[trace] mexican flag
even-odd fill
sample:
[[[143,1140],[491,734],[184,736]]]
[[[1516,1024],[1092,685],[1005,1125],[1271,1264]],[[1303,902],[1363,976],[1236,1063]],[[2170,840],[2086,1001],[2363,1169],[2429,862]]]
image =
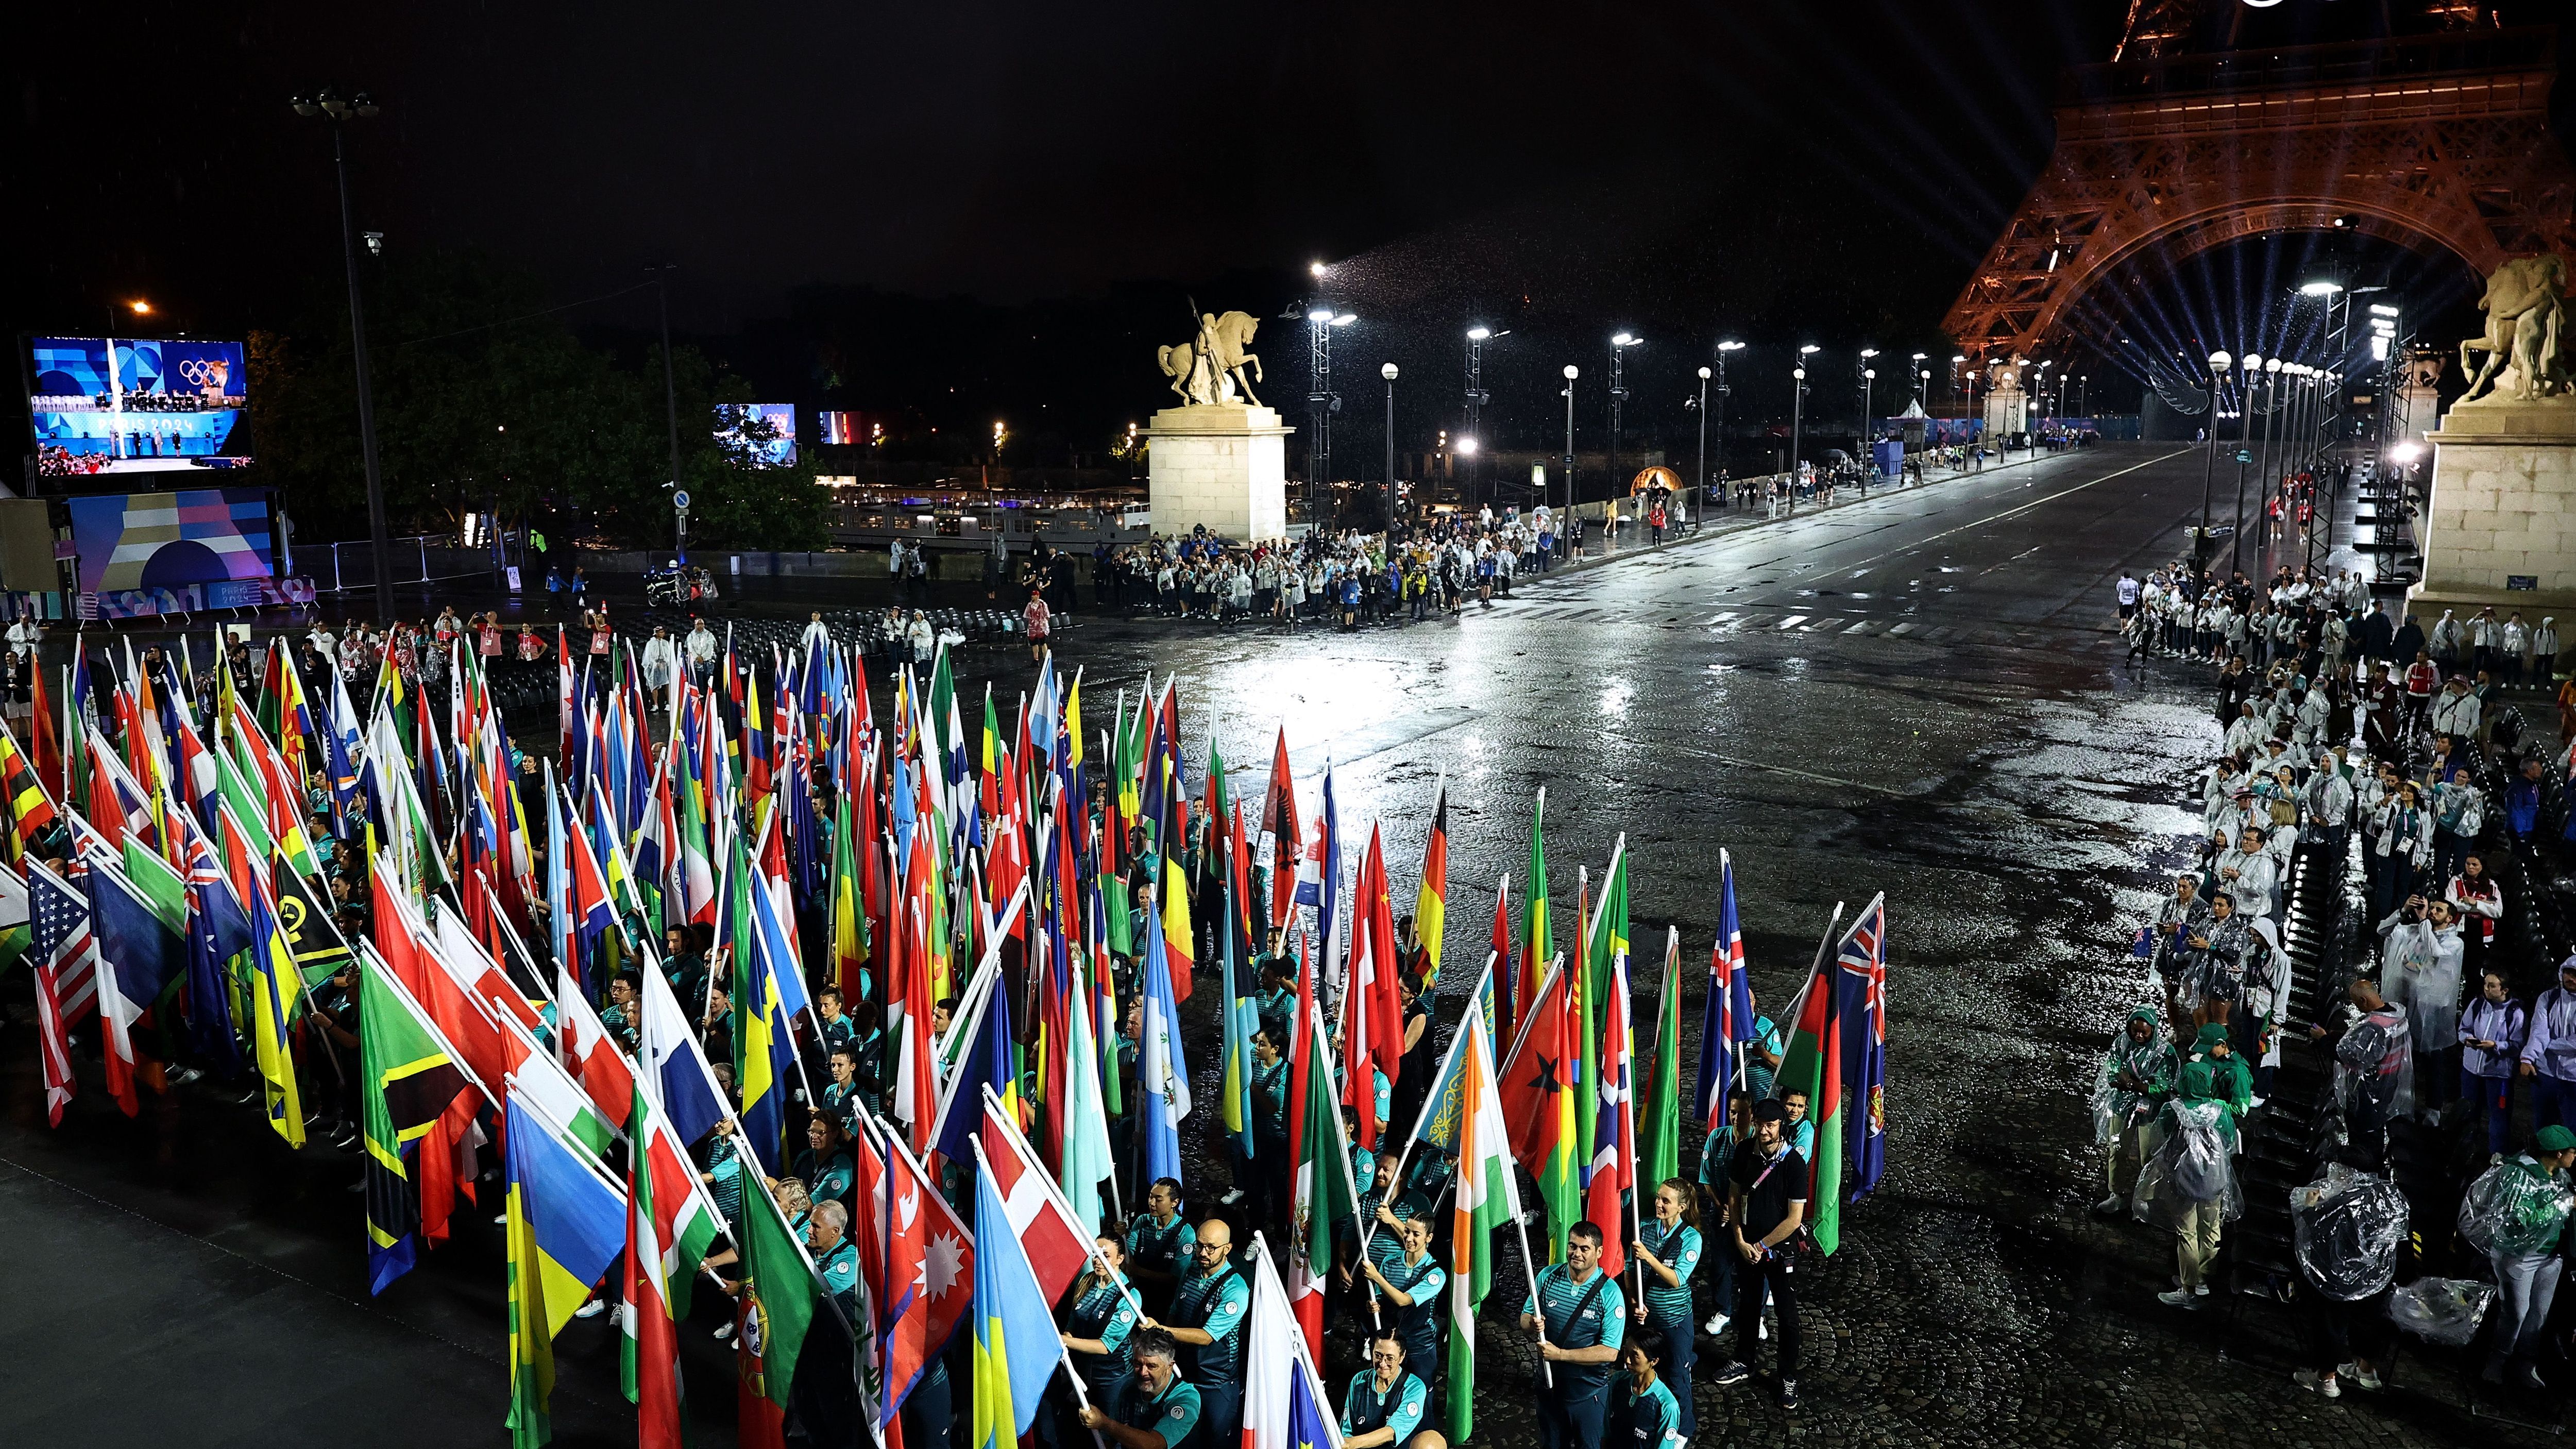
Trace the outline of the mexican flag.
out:
[[[1333,1070],[1321,1011],[1314,999],[1312,971],[1299,971],[1302,1030],[1290,1086],[1290,1150],[1292,1195],[1288,1295],[1312,1356],[1322,1353],[1325,1284],[1334,1260],[1336,1222],[1355,1216],[1357,1195],[1334,1087]]]
[[[1833,956],[1821,951],[1807,981],[1787,1015],[1793,1025],[1773,1088],[1775,1097],[1796,1089],[1807,1092],[1815,1134],[1805,1223],[1820,1252],[1829,1256],[1838,1248],[1844,1125],[1842,1110],[1842,1017],[1835,977],[1839,970]]]

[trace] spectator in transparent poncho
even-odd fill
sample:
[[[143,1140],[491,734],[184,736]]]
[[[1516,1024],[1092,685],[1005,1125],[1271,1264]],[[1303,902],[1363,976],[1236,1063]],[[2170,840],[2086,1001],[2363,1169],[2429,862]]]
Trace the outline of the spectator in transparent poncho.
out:
[[[2092,1099],[2097,1143],[2106,1149],[2106,1195],[2095,1211],[2106,1216],[2118,1213],[2127,1199],[2120,1183],[2124,1162],[2141,1170],[2157,1148],[2157,1119],[2174,1086],[2179,1063],[2175,1050],[2164,1034],[2161,1013],[2150,1005],[2133,1010],[2101,1063]]]
[[[2224,1223],[2242,1214],[2243,1198],[2232,1158],[2237,1146],[2237,1121],[2250,1105],[2250,1077],[2242,1060],[2233,1052],[2225,1026],[2204,1025],[2177,1073],[2176,1094],[2160,1113],[2161,1141],[2140,1176],[2131,1205],[2134,1217],[2174,1229],[2177,1236],[2177,1287],[2157,1296],[2169,1306],[2192,1310],[2207,1292],[2206,1272],[2217,1253]]]
[[[2491,1167],[2471,1184],[2461,1203],[2457,1228],[2467,1244],[2486,1254],[2500,1290],[2483,1377],[2488,1383],[2503,1383],[2510,1363],[2516,1385],[2537,1392],[2546,1387],[2532,1362],[2563,1271],[2563,1241],[2576,1194],[2570,1190],[2569,1169],[2576,1161],[2576,1132],[2552,1124],[2536,1131],[2531,1148]]]
[[[2394,1117],[2411,1111],[2414,1103],[2411,1035],[2406,1014],[2389,1004],[2372,978],[2356,975],[2348,985],[2348,1003],[2338,1027],[2312,1026],[2310,1039],[2333,1042],[2335,1103],[2344,1120],[2343,1140],[2363,1149],[2364,1160],[2375,1164],[2384,1161],[2387,1124]]]
[[[2295,1259],[2309,1287],[2306,1350],[2314,1366],[2295,1371],[2294,1381],[2329,1398],[2339,1397],[2345,1384],[2373,1391],[2381,1387],[2375,1365],[2385,1360],[2390,1331],[2385,1304],[2410,1218],[2405,1198],[2390,1181],[2340,1161],[2329,1166],[2326,1177],[2290,1192]]]

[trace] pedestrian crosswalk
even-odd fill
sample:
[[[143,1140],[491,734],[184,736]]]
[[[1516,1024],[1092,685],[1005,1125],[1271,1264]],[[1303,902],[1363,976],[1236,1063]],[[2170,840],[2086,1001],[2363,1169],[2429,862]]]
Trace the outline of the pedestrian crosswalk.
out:
[[[1709,634],[1898,639],[1940,645],[2001,647],[2085,653],[2120,647],[2115,631],[2001,623],[1930,623],[1915,617],[1815,613],[1776,609],[1709,609],[1557,599],[1525,599],[1500,602],[1490,614],[1470,610],[1468,616],[1501,623],[1516,620],[1634,626],[1649,629],[1690,630]]]

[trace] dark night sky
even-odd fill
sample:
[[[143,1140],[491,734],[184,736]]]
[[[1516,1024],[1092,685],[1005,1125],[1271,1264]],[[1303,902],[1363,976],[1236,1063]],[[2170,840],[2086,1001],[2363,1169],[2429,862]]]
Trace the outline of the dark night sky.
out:
[[[1664,340],[1673,391],[1721,330],[1756,343],[1938,349],[1938,317],[2048,151],[2050,84],[2063,64],[2108,58],[2122,0],[1748,0],[1539,6],[1321,1],[1291,6],[659,4],[191,5],[44,6],[12,45],[27,138],[11,314],[19,329],[95,330],[115,297],[151,296],[174,326],[208,334],[277,325],[339,266],[326,134],[286,109],[288,95],[326,83],[373,91],[386,113],[350,133],[360,221],[400,247],[475,245],[532,269],[561,302],[629,286],[645,262],[678,261],[677,322],[785,390],[814,394],[776,320],[838,289],[1164,308],[1129,325],[1180,340],[1182,290],[1269,317],[1298,296],[1308,258],[1334,259],[1339,297],[1381,329],[1366,350],[1449,370],[1466,320],[1512,321],[1565,354],[1622,325]],[[2254,18],[2284,35],[2360,22],[2371,0],[2294,0]],[[636,328],[652,315],[647,293],[572,313],[593,329]],[[969,381],[1011,404],[1043,380],[989,376]],[[1132,407],[1148,407],[1159,380],[1141,368]],[[1263,334],[1277,358],[1294,358],[1295,336]]]

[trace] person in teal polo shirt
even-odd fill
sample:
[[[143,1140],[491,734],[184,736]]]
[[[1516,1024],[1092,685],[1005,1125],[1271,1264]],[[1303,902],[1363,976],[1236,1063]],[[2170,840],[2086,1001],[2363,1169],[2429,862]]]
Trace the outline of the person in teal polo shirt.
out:
[[[1690,1374],[1695,1355],[1689,1279],[1702,1258],[1703,1248],[1692,1184],[1674,1177],[1655,1189],[1652,1214],[1640,1226],[1638,1239],[1631,1245],[1643,1286],[1642,1301],[1634,1310],[1641,1337],[1659,1340],[1660,1374],[1669,1378],[1670,1395],[1679,1401],[1679,1433],[1685,1441],[1695,1434],[1695,1417],[1690,1400]]]
[[[1095,1259],[1077,1284],[1066,1312],[1061,1337],[1093,1400],[1105,1399],[1111,1386],[1133,1368],[1126,1344],[1140,1317],[1121,1268],[1127,1256],[1120,1242],[1104,1234],[1095,1240]]]
[[[1406,1366],[1410,1375],[1427,1383],[1437,1370],[1440,1325],[1439,1298],[1448,1277],[1429,1251],[1432,1227],[1427,1217],[1407,1217],[1390,1229],[1382,1229],[1378,1236],[1395,1238],[1399,1251],[1382,1266],[1374,1255],[1360,1260],[1359,1271],[1368,1278],[1381,1325],[1398,1334],[1406,1350]]]
[[[1124,1241],[1127,1258],[1126,1271],[1150,1309],[1168,1306],[1190,1259],[1195,1243],[1195,1230],[1180,1216],[1181,1186],[1177,1180],[1169,1177],[1155,1180],[1147,1189],[1144,1213],[1130,1220]]]
[[[846,1316],[855,1316],[858,1261],[855,1243],[847,1236],[848,1210],[837,1200],[816,1203],[808,1228],[807,1242],[821,1277]]]
[[[1681,1416],[1686,1412],[1672,1387],[1662,1381],[1657,1369],[1666,1349],[1663,1340],[1648,1335],[1625,1343],[1619,1365],[1623,1372],[1613,1387],[1609,1439],[1621,1449],[1688,1449],[1690,1433],[1681,1427]]]
[[[1105,1405],[1088,1405],[1078,1412],[1083,1427],[1098,1432],[1121,1449],[1232,1449],[1228,1446],[1190,1444],[1201,1417],[1200,1391],[1181,1377],[1176,1362],[1177,1351],[1169,1332],[1145,1326],[1131,1335],[1130,1344],[1136,1367],[1113,1385]]]
[[[1425,1381],[1405,1368],[1406,1348],[1392,1331],[1381,1331],[1370,1338],[1370,1368],[1353,1377],[1348,1387],[1340,1423],[1344,1449],[1445,1449],[1446,1439],[1435,1431],[1418,1430],[1428,1408],[1429,1394]]]
[[[1209,1445],[1234,1446],[1239,1438],[1246,1356],[1244,1327],[1250,1304],[1250,1284],[1234,1263],[1230,1226],[1223,1218],[1212,1218],[1198,1226],[1195,1242],[1195,1270],[1182,1280],[1173,1297],[1169,1321],[1143,1320],[1144,1326],[1167,1330],[1183,1354],[1182,1367],[1198,1390]]]
[[[799,1155],[794,1165],[794,1175],[807,1182],[810,1199],[818,1205],[828,1201],[849,1202],[854,1184],[854,1170],[851,1155],[843,1143],[838,1123],[831,1115],[819,1112],[809,1117],[807,1128],[808,1149]]]
[[[1521,1326],[1535,1335],[1543,1358],[1554,1368],[1554,1392],[1540,1396],[1538,1418],[1539,1440],[1544,1449],[1602,1449],[1608,1378],[1623,1339],[1627,1311],[1617,1283],[1598,1266],[1603,1237],[1597,1225],[1580,1220],[1569,1228],[1565,1262],[1542,1269],[1521,1313]]]

